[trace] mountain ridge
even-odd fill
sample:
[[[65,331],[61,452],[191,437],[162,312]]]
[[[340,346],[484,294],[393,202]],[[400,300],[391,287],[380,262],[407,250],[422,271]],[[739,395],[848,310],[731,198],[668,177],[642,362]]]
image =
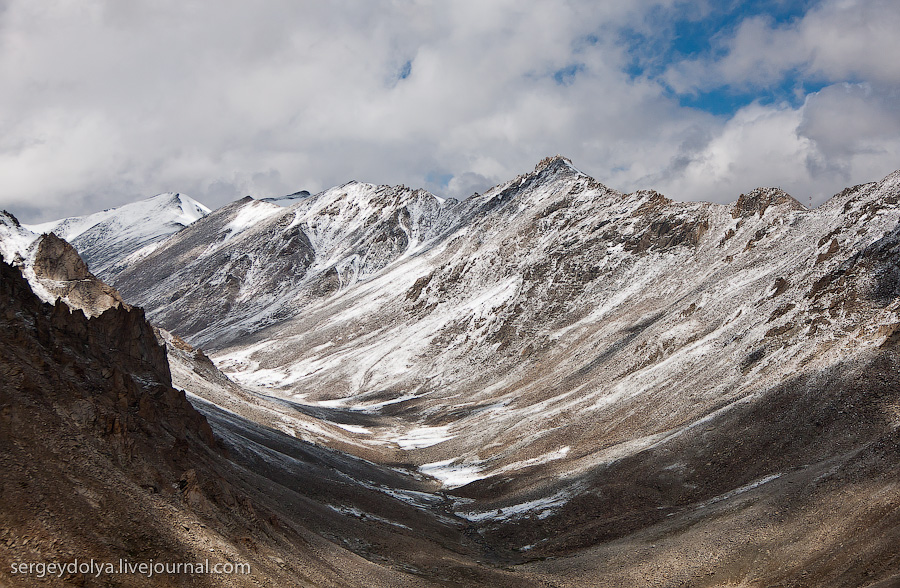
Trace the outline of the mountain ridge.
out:
[[[540,161],[534,170],[460,202],[444,201],[424,191],[353,182],[283,205],[246,198],[222,207],[166,238],[111,277],[126,300],[145,306],[148,318],[185,340],[169,339],[173,372],[233,451],[253,466],[288,439],[343,452],[397,472],[420,481],[419,494],[399,493],[407,505],[457,522],[486,559],[529,581],[583,585],[770,585],[802,579],[810,585],[861,586],[897,577],[897,482],[900,298],[900,172],[843,191],[812,211],[778,188],[756,188],[729,205],[672,201],[651,190],[623,194],[598,183],[559,155]],[[392,519],[363,500],[332,507]],[[229,411],[237,411],[256,425],[240,424]]]

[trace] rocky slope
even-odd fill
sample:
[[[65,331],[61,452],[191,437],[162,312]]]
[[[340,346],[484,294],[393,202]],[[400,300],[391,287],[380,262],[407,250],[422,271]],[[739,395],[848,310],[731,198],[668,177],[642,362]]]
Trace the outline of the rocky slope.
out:
[[[473,582],[517,586],[501,572],[480,568],[473,562],[478,549],[464,546],[463,520],[424,512],[421,503],[442,500],[424,492],[428,485],[408,475],[290,438],[195,398],[206,416],[200,414],[172,383],[166,351],[140,309],[118,305],[90,319],[60,301],[51,306],[36,297],[18,269],[0,261],[0,468],[0,581],[5,585],[214,586],[291,586],[429,586]],[[249,564],[251,573],[224,575],[63,574],[48,579],[21,572],[18,564],[79,561],[118,562],[122,557],[132,562],[201,562]],[[201,355],[180,344],[199,374],[214,383],[216,369]],[[68,265],[63,258],[54,267]]]
[[[264,447],[292,439],[312,451],[349,453],[389,468],[350,474],[382,494],[398,483],[402,503],[430,516],[412,523],[371,502],[331,506],[369,521],[383,519],[436,534],[489,567],[504,565],[517,581],[551,585],[840,586],[892,585],[900,572],[898,541],[900,388],[897,377],[900,322],[900,173],[843,191],[817,210],[808,210],[779,189],[756,189],[729,205],[673,202],[650,190],[626,195],[606,188],[558,156],[541,162],[533,171],[462,202],[446,201],[421,191],[353,183],[316,194],[263,202],[245,199],[211,213],[129,262],[113,281],[128,301],[146,305],[148,316],[188,342],[170,336],[170,359],[177,379],[235,454],[259,472]],[[187,344],[203,345],[212,362]]]

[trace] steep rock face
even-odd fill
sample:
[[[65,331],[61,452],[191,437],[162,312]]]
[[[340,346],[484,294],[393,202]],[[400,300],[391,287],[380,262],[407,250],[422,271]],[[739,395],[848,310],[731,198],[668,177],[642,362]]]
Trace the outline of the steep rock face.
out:
[[[146,426],[163,428],[178,439],[191,434],[212,445],[211,431],[203,418],[187,402],[183,393],[171,388],[171,377],[165,351],[139,308],[111,307],[89,321],[80,309],[71,310],[64,302],[51,306],[38,300],[19,271],[4,263],[2,267],[3,327],[8,375],[4,384],[5,390],[24,389],[33,390],[29,374],[10,359],[17,354],[31,353],[25,365],[41,365],[49,356],[69,367],[65,371],[45,375],[56,384],[47,391],[53,395],[61,388],[75,387],[64,383],[71,377],[76,382],[82,377],[111,380],[115,392],[106,397],[91,399],[110,407],[141,408]],[[75,367],[84,361],[78,356],[85,348],[91,353],[89,361],[97,364],[97,373],[87,374]],[[119,420],[126,430],[132,423],[126,411],[101,420]],[[169,420],[163,421],[150,407],[158,404]],[[98,389],[109,390],[111,386],[103,385]]]
[[[90,316],[99,315],[107,309],[123,305],[124,301],[116,290],[95,277],[73,247],[53,233],[48,233],[38,239],[32,267],[37,283],[53,296],[61,298],[70,306],[82,310]]]
[[[0,448],[0,499],[2,582],[6,585],[31,585],[36,581],[34,575],[11,573],[12,563],[93,557],[113,562],[124,553],[133,556],[148,548],[160,556],[187,562],[191,556],[172,535],[153,496],[173,496],[173,484],[199,456],[207,456],[214,441],[207,421],[187,402],[183,393],[171,388],[165,355],[141,312],[114,307],[93,320],[60,302],[53,306],[39,301],[17,269],[0,262]],[[57,586],[85,581],[87,575],[73,574],[43,580]],[[125,578],[123,585],[147,585],[146,581]]]
[[[86,264],[71,245],[51,232],[43,237],[39,242],[33,269],[39,278],[57,281],[70,281],[87,279],[90,273]]]

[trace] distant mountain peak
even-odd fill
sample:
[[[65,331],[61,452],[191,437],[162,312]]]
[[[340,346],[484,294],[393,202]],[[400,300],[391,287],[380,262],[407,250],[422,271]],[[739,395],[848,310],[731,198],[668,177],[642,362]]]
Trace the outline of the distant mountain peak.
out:
[[[572,160],[564,156],[557,154],[557,155],[545,157],[535,167],[535,172],[539,172],[545,169],[558,168],[570,168],[577,171],[573,164]]]
[[[92,271],[105,279],[109,279],[124,258],[171,235],[210,213],[210,208],[184,194],[168,192],[117,207],[86,215],[25,226],[36,234],[53,233],[72,244],[79,252]]]

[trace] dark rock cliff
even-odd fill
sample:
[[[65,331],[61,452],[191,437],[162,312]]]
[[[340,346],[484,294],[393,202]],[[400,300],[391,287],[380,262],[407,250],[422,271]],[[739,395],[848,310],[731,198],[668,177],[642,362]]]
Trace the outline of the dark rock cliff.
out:
[[[0,266],[0,330],[3,334],[0,361],[0,372],[4,376],[0,386],[5,414],[14,414],[26,399],[38,402],[52,402],[65,410],[75,406],[88,407],[89,418],[84,424],[124,431],[140,429],[156,436],[164,432],[176,439],[194,436],[209,445],[214,443],[211,431],[204,418],[194,410],[182,392],[173,388],[164,346],[160,345],[140,308],[111,307],[93,319],[88,319],[80,309],[72,310],[62,302],[52,306],[38,300],[17,269],[3,262]],[[62,261],[49,271],[69,273],[78,271],[78,264]]]

